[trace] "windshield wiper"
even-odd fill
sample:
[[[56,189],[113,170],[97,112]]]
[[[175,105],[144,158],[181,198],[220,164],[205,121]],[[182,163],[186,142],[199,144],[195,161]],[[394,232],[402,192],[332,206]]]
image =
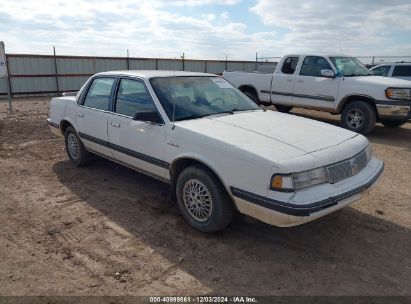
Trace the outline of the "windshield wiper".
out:
[[[202,118],[203,117],[212,115],[215,113],[211,113],[209,114],[201,114],[203,115],[194,114],[182,117],[176,118],[175,121],[187,120],[194,119]]]
[[[194,119],[202,118],[208,116],[223,114],[234,114],[235,112],[246,111],[251,109],[243,109],[233,108],[233,109],[215,113],[201,114],[202,115],[196,114],[194,114],[182,117],[176,118],[175,121],[187,120]]]

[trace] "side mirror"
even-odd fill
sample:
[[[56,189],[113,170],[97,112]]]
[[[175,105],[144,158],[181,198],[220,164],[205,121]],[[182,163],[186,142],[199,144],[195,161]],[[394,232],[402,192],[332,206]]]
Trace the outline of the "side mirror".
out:
[[[323,77],[330,78],[334,78],[335,76],[335,75],[334,71],[333,71],[329,69],[323,69],[322,71],[321,69],[321,74]]]
[[[147,123],[158,124],[162,124],[163,122],[163,121],[160,115],[157,111],[144,111],[142,112],[138,112],[134,114],[133,119],[133,120],[147,122]]]

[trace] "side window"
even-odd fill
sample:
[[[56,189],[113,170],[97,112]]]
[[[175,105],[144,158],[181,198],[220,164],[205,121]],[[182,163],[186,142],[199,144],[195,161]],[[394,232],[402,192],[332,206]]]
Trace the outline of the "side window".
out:
[[[383,66],[376,68],[372,70],[372,74],[378,76],[387,76],[391,67],[392,66]]]
[[[93,81],[85,97],[84,104],[82,105],[89,107],[102,110],[109,110],[109,103],[111,92],[115,79],[113,78],[97,78],[93,80]]]
[[[329,64],[325,58],[317,56],[306,56],[301,66],[300,75],[307,76],[321,77],[321,70],[327,69],[332,70],[331,66]]]
[[[285,74],[294,74],[299,58],[300,57],[288,57],[284,62],[281,71]]]
[[[393,76],[406,76],[411,77],[411,65],[398,65],[400,66],[395,66],[393,73]]]
[[[156,110],[154,104],[145,86],[141,81],[135,80],[125,79],[121,79],[117,94],[115,112],[121,114],[133,117],[135,113],[140,112]]]

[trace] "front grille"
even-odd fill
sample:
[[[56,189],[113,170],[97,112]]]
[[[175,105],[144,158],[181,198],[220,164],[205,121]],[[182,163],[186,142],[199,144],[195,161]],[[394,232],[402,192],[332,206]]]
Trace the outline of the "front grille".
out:
[[[335,183],[339,181],[343,180],[352,176],[364,169],[367,163],[367,159],[366,152],[364,151],[352,158],[336,164],[327,167],[327,170],[329,178],[329,183]]]

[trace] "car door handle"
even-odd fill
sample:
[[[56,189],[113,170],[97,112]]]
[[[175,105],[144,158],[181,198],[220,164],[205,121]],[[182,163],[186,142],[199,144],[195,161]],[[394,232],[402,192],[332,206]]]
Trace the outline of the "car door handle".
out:
[[[81,118],[85,117],[84,116],[84,114],[80,113],[78,113],[77,116]]]
[[[120,123],[111,122],[111,124],[110,122],[111,126],[119,128],[120,127]]]
[[[292,82],[292,79],[290,78],[287,79],[288,82]]]
[[[304,80],[303,79],[299,79],[298,82],[300,83],[304,83]]]

